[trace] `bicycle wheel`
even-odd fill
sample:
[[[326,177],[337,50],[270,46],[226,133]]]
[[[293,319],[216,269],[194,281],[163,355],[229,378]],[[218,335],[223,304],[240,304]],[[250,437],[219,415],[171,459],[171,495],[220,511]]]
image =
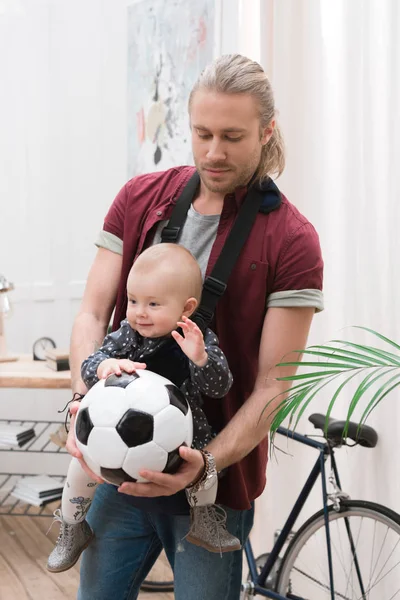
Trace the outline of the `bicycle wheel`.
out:
[[[289,598],[300,598],[308,600],[321,600],[334,598],[344,600],[387,600],[400,599],[400,515],[383,506],[374,503],[361,501],[342,501],[340,513],[329,507],[329,516],[333,569],[334,597],[331,593],[328,565],[326,535],[323,511],[318,512],[305,523],[291,541],[283,558],[277,582],[277,592]]]
[[[164,552],[162,552],[145,580],[141,586],[141,590],[149,592],[171,592],[174,590],[173,573],[168,561]]]

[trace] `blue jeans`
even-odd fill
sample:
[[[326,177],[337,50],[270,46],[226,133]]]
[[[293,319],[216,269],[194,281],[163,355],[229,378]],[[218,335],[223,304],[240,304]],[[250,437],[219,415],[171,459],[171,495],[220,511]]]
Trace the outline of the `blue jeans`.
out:
[[[175,591],[175,600],[239,600],[242,571],[242,551],[225,553],[221,556],[187,542],[184,538],[190,528],[189,515],[169,515],[158,513],[147,513],[132,506],[126,497],[111,485],[103,484],[98,487],[87,519],[96,534],[88,548],[83,552],[78,600],[135,600],[138,596],[140,587],[163,548],[174,571]],[[253,509],[242,511],[227,509],[227,529],[244,543],[248,536],[253,522]]]

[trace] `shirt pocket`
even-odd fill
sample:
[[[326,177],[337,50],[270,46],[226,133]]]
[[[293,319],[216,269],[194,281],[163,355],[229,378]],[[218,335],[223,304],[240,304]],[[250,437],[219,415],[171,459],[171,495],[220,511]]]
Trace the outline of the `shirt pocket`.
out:
[[[238,318],[242,318],[248,321],[251,314],[256,322],[257,319],[263,320],[266,309],[266,301],[268,294],[268,276],[269,266],[267,262],[246,257],[233,271],[226,292],[226,301],[229,306],[229,309],[234,311]]]

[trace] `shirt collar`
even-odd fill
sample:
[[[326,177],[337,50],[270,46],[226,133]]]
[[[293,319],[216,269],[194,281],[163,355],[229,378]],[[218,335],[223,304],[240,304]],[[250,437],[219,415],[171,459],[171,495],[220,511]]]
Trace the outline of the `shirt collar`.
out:
[[[279,189],[271,178],[267,178],[261,182],[257,182],[255,185],[265,196],[261,209],[261,212],[269,212],[269,209],[271,202],[278,207],[281,202],[281,194]],[[232,201],[234,199],[237,211],[243,203],[250,186],[250,185],[238,187],[233,193],[225,195],[225,200]]]
[[[248,191],[248,186],[242,186],[238,188],[237,188],[234,193],[234,197],[236,204],[238,210],[243,203],[245,198]]]
[[[243,203],[250,186],[255,177],[255,173],[250,180],[249,184],[236,188],[234,192],[225,196],[225,198],[230,200],[234,199],[238,210]],[[264,189],[264,186],[257,183],[255,185],[261,189]]]

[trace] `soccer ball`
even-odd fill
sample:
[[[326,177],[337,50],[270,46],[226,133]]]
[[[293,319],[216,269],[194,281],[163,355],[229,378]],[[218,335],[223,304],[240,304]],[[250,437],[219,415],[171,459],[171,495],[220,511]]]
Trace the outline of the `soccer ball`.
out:
[[[179,453],[179,446],[184,445],[191,446],[193,435],[192,413],[183,393],[167,379],[148,370],[139,370],[132,374],[122,373],[121,376],[111,375],[106,380],[101,380],[92,387],[81,402],[75,423],[76,443],[85,461],[94,472],[110,483],[120,485],[125,481],[147,482],[138,472],[145,469],[167,473],[174,473],[182,463]]]

